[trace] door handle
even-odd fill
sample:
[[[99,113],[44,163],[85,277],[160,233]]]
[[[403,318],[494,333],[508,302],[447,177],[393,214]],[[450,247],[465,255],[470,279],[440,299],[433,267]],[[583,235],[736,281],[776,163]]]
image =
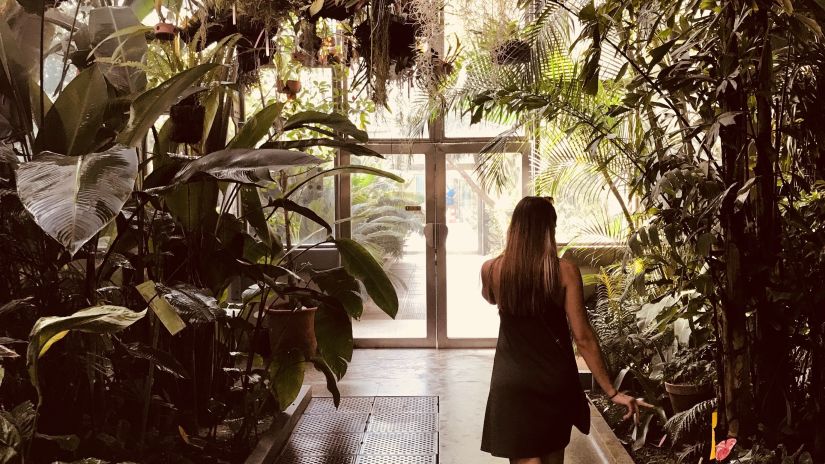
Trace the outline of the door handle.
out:
[[[428,223],[425,224],[423,233],[426,240],[426,245],[434,249],[438,249],[440,244],[446,240],[448,229],[447,224],[435,223]]]
[[[426,241],[426,246],[430,248],[435,248],[436,244],[435,235],[435,223],[426,223],[424,227],[423,233]]]

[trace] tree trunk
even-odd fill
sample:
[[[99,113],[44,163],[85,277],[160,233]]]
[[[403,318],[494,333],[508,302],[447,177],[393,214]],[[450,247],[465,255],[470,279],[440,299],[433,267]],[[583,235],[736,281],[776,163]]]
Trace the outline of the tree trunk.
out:
[[[718,437],[730,437],[747,436],[754,430],[751,370],[746,313],[748,307],[746,270],[749,264],[743,260],[748,257],[747,253],[748,241],[745,233],[746,217],[741,211],[737,212],[731,203],[722,208],[720,220],[724,236],[723,248],[724,268],[724,278],[716,280],[723,283],[717,331],[721,362],[719,402],[721,411]],[[726,186],[743,185],[749,178],[747,152],[747,98],[741,77],[737,77],[735,86],[728,83],[721,95],[721,112],[737,112],[734,123],[720,128],[719,134],[722,148],[723,179]],[[726,79],[739,69],[741,55],[737,36],[733,31],[741,6],[737,0],[727,3],[721,14],[727,17],[721,22],[720,33],[721,47],[719,61],[719,79]]]

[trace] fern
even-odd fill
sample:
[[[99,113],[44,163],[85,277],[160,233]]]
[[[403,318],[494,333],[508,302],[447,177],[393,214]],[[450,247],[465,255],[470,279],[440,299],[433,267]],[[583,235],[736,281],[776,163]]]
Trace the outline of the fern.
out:
[[[701,402],[686,411],[680,412],[671,417],[665,424],[665,429],[670,433],[673,445],[685,443],[691,437],[698,435],[701,427],[710,424],[711,416],[711,412],[716,408],[717,404],[716,398],[712,398]]]

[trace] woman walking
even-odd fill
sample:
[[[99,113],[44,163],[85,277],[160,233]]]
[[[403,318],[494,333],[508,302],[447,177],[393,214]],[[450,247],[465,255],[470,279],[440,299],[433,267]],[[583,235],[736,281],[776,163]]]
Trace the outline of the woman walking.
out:
[[[509,458],[512,464],[561,464],[574,424],[582,433],[589,434],[589,407],[579,380],[571,336],[598,383],[614,403],[628,408],[625,418],[634,417],[638,422],[639,406],[650,407],[647,403],[615,390],[611,383],[594,333],[585,313],[581,275],[576,265],[559,257],[555,237],[556,213],[550,197],[525,197],[515,208],[508,231],[505,251],[498,257],[484,263],[482,270],[483,297],[498,306],[501,321],[484,424],[481,449],[495,456]]]

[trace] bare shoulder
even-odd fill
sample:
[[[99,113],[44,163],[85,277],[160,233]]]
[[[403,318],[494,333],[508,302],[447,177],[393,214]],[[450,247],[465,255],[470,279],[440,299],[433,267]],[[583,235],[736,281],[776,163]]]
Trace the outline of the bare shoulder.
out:
[[[578,266],[572,261],[565,258],[560,258],[559,263],[561,278],[562,282],[566,283],[575,282],[581,282],[581,273]]]
[[[491,269],[490,268],[494,266],[495,264],[499,259],[499,257],[495,257],[485,261],[482,265],[482,271],[487,272]]]

